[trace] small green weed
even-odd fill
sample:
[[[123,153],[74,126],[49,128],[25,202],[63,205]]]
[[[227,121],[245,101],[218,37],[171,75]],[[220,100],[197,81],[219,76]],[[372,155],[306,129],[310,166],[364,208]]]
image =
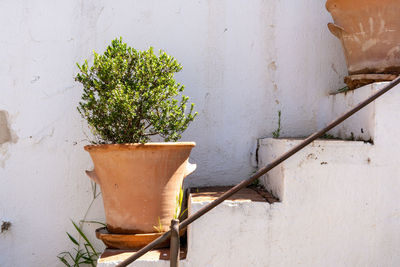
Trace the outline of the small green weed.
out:
[[[159,217],[158,218],[158,226],[153,226],[153,227],[156,231],[160,233],[163,232],[163,226]]]
[[[187,209],[186,209],[182,211],[182,207],[183,201],[184,192],[183,188],[181,188],[178,195],[176,197],[176,204],[174,216],[174,219],[180,219],[187,211]],[[161,221],[159,217],[158,218],[158,226],[153,226],[154,229],[159,233],[164,231],[164,228]]]
[[[253,181],[251,185],[253,186],[257,186],[255,187],[260,186],[260,182],[259,179],[257,179]]]
[[[186,209],[182,211],[183,197],[184,193],[183,188],[181,188],[179,194],[176,198],[176,205],[175,210],[174,219],[179,219],[184,215],[187,210],[188,209]]]
[[[339,139],[339,138],[332,135],[333,134],[326,134],[328,133],[324,134],[325,135],[321,136],[321,139]]]
[[[281,112],[279,109],[278,114],[278,127],[272,134],[274,138],[278,138],[280,137],[281,127]]]
[[[97,191],[97,185],[91,181],[92,196],[92,200],[89,205],[82,220],[80,220],[79,227],[73,220],[72,222],[75,228],[79,235],[78,240],[74,238],[71,234],[67,232],[67,235],[71,242],[76,246],[72,252],[65,251],[58,254],[57,258],[65,265],[71,267],[78,267],[82,265],[96,266],[96,263],[100,253],[96,252],[92,244],[87,237],[83,232],[82,228],[84,223],[96,223],[106,227],[106,224],[100,222],[94,221],[86,221],[86,218],[93,204],[98,197],[102,193]],[[82,239],[85,243],[81,244]]]
[[[337,91],[337,93],[343,93],[348,91],[351,89],[347,86],[346,86],[342,88]]]
[[[92,244],[79,226],[73,221],[72,222],[75,229],[79,235],[78,242],[71,234],[67,232],[67,235],[72,243],[75,245],[74,252],[70,252],[66,251],[62,252],[57,256],[60,261],[66,266],[71,267],[78,267],[82,264],[89,265],[95,267],[98,258],[100,253],[95,250]],[[84,243],[82,245],[80,240]]]

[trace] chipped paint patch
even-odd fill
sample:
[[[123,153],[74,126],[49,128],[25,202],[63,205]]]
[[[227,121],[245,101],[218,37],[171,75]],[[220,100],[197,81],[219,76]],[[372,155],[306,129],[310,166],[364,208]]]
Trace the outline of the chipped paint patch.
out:
[[[6,143],[15,143],[18,141],[18,137],[14,131],[12,130],[10,117],[7,111],[4,110],[0,110],[0,146]]]
[[[39,76],[33,76],[30,82],[33,84],[34,83],[40,80],[41,77]]]
[[[13,132],[11,128],[9,116],[7,111],[1,110],[0,111],[0,167],[3,168],[5,167],[5,163],[6,161],[10,156],[8,149],[9,144],[14,143],[16,143],[18,139],[17,135]]]

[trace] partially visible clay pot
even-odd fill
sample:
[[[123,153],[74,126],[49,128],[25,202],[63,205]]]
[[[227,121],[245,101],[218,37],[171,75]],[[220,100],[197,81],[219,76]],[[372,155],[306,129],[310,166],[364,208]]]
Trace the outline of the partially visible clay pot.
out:
[[[188,162],[189,154],[196,143],[190,142],[180,142],[176,143],[119,144],[105,145],[93,145],[85,146],[85,150],[89,152],[94,163],[94,171],[87,171],[88,176],[101,186],[107,226],[109,232],[122,234],[131,233],[151,233],[156,231],[154,227],[159,227],[160,221],[164,231],[167,231],[175,213],[176,203],[184,178],[196,169],[196,165]]]
[[[349,74],[400,74],[400,0],[327,0],[326,7],[331,14],[335,24],[329,22],[328,26],[331,32],[341,40],[343,46],[348,68]]]

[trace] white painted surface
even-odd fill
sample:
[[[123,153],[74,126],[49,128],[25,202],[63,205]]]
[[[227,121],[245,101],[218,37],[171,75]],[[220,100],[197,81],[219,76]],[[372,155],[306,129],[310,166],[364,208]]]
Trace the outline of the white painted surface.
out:
[[[169,261],[159,260],[161,261],[142,261],[140,260],[127,266],[134,267],[169,267],[170,265]],[[97,267],[114,267],[119,263],[123,261],[109,261],[111,262],[103,263],[99,263],[98,262]],[[186,265],[182,262],[180,263],[182,267],[186,267]]]
[[[319,141],[282,166],[280,176],[274,178],[283,180],[281,191],[284,192],[281,203],[270,204],[253,202],[241,203],[226,202],[193,224],[189,229],[187,266],[237,267],[242,266],[316,266],[396,266],[400,261],[396,247],[383,240],[397,234],[385,230],[386,221],[399,224],[396,230],[400,230],[400,218],[392,217],[397,212],[395,204],[384,211],[379,211],[382,202],[375,198],[383,196],[384,191],[377,188],[378,180],[367,159],[373,155],[372,145],[361,142]],[[286,150],[301,141],[283,139],[279,140],[270,139],[262,141],[261,156],[262,161],[265,153],[276,153],[282,149]],[[197,211],[207,203],[191,203],[190,213]],[[269,150],[264,150],[264,145],[270,143]]]
[[[271,229],[269,223],[271,215],[280,204],[272,205],[266,202],[236,201],[226,201],[198,220],[188,227],[188,252],[186,262],[187,266],[196,267],[207,266],[211,267],[224,266],[268,266],[268,255],[270,248],[271,242],[267,241],[271,235]],[[208,201],[200,202],[190,201],[189,214],[192,214],[211,202]]]
[[[347,73],[345,61],[340,42],[329,31],[326,24],[333,20],[325,8],[325,1],[305,0],[298,1],[288,0],[278,1],[276,16],[276,62],[277,68],[272,81],[276,86],[276,97],[279,102],[276,108],[282,110],[282,130],[281,137],[297,137],[309,135],[327,123],[331,110],[327,109],[329,104],[328,95],[345,86],[342,80]],[[276,115],[274,121],[276,126]]]
[[[182,139],[197,142],[197,147],[193,152],[193,161],[198,164],[198,170],[188,179],[188,185],[209,185],[234,184],[254,171],[250,157],[255,150],[256,139],[271,135],[277,124],[277,111],[282,109],[283,135],[302,135],[311,131],[321,124],[329,111],[317,113],[325,107],[324,100],[329,92],[341,87],[345,67],[339,42],[331,36],[325,26],[331,19],[323,6],[323,2],[307,0],[297,2],[264,0],[249,1],[186,1],[178,0],[156,1],[94,1],[6,0],[0,2],[0,23],[5,26],[0,29],[0,61],[0,110],[8,113],[8,124],[15,142],[8,142],[0,146],[0,220],[12,222],[10,230],[0,235],[0,266],[61,266],[56,257],[59,252],[72,249],[64,231],[74,232],[69,219],[78,220],[82,218],[91,199],[91,186],[83,171],[91,167],[89,156],[82,148],[87,143],[87,128],[76,111],[82,88],[72,80],[77,70],[75,64],[90,56],[93,49],[100,52],[115,37],[123,36],[125,41],[141,50],[153,45],[156,49],[162,48],[173,55],[183,64],[185,70],[177,77],[187,88],[186,92],[196,104],[199,115]],[[101,199],[97,199],[87,219],[104,221]],[[95,226],[84,228],[91,233]]]
[[[168,267],[170,266],[170,262],[166,260],[142,260],[140,259],[129,265],[127,266],[134,267]],[[98,267],[114,267],[118,264],[122,262],[124,260],[109,260],[105,261],[98,261],[97,266]],[[180,263],[182,267],[185,267],[184,261],[181,261]]]
[[[317,141],[273,170],[263,179],[263,183],[278,197],[282,200],[281,208],[274,214],[271,228],[273,244],[268,257],[270,266],[400,266],[400,239],[398,234],[400,230],[400,197],[398,193],[400,189],[400,160],[397,153],[400,147],[400,142],[395,138],[399,133],[399,129],[394,124],[399,113],[400,86],[397,86],[359,116],[359,122],[348,122],[341,130],[344,135],[349,134],[360,127],[359,123],[364,122],[361,126],[368,129],[374,141],[374,146],[368,143],[331,140],[321,140]],[[263,139],[261,143],[259,157],[261,165],[265,165],[300,142],[300,140],[276,139]],[[342,107],[345,102],[348,108],[355,106],[360,100],[384,86],[385,82],[367,86],[348,93],[331,98],[332,104]]]
[[[357,140],[372,141],[377,145],[377,149],[382,149],[395,148],[398,144],[397,138],[393,138],[399,133],[395,123],[398,116],[397,109],[398,99],[400,94],[397,86],[383,96],[352,116],[341,124],[330,131],[330,134],[341,139],[352,139]],[[374,93],[383,88],[389,82],[381,82],[372,84],[344,93],[330,95],[328,99],[329,103],[327,106],[329,110],[329,122],[343,114],[359,103],[365,100]]]
[[[375,140],[375,101],[330,131],[329,134],[342,139],[369,140]],[[365,86],[349,92],[331,95],[329,97],[330,102],[329,104],[331,120],[335,119],[349,110],[357,104],[366,99],[374,92],[376,91],[376,87],[380,85],[380,83],[369,86]]]
[[[398,266],[400,262],[399,238],[397,234],[400,230],[399,204],[400,196],[394,193],[400,191],[399,176],[399,163],[382,165],[378,159],[378,149],[372,145],[361,142],[330,141],[320,140],[280,166],[279,171],[272,171],[264,182],[267,186],[272,184],[274,188],[280,187],[280,191],[275,189],[282,201],[281,206],[272,216],[270,226],[271,232],[269,252],[264,266]],[[301,141],[263,139],[264,148],[269,148],[269,151],[261,149],[261,159],[268,161],[275,156],[276,151],[287,150]]]
[[[400,206],[399,183],[400,159],[393,153],[390,161],[382,142],[379,146],[360,141],[318,140],[284,163],[264,179],[264,184],[280,198],[281,202],[270,204],[264,202],[238,201],[226,201],[188,227],[188,252],[186,260],[181,262],[182,266],[198,267],[207,266],[215,267],[266,266],[276,266],[280,267],[295,266],[313,267],[326,266],[400,266]],[[267,138],[262,140],[259,154],[261,162],[264,165],[299,143],[300,139],[275,139]],[[385,115],[379,107],[387,101],[394,104],[400,100],[400,91],[394,91],[376,104],[376,125],[383,123]],[[209,203],[209,201],[198,202],[190,198],[189,215],[194,213]],[[137,266],[165,266],[165,261],[153,262],[139,261]],[[391,106],[393,112],[400,109]],[[359,92],[363,94],[364,87]],[[359,94],[355,91],[353,97]]]
[[[399,135],[400,131],[393,123],[400,112],[400,86],[397,86],[357,118],[361,121],[346,123],[341,130],[345,136],[361,126],[368,129],[375,144],[360,141],[318,140],[279,166],[262,179],[263,185],[282,201],[272,204],[256,202],[238,202],[226,201],[191,225],[188,234],[188,252],[186,260],[182,262],[182,266],[198,267],[207,266],[217,267],[262,266],[302,266],[307,267],[332,266],[400,266],[400,260],[400,186],[400,160],[397,153],[400,147],[400,141],[391,137]],[[260,166],[264,166],[302,141],[298,139],[278,139],[266,138],[260,141],[259,157]],[[337,112],[341,107],[352,108],[360,101],[388,83],[380,83],[363,87],[355,91],[329,98],[333,107]],[[189,214],[192,214],[210,202],[196,202],[190,199]],[[140,261],[137,266],[164,266],[166,261],[152,262]]]
[[[230,266],[264,266],[266,249],[270,242],[266,242],[265,238],[269,236],[268,218],[275,207],[266,202],[252,202],[249,200],[237,200],[233,201],[226,201],[206,215],[189,226],[188,231],[188,251],[186,259],[180,261],[181,267],[210,267],[219,266],[223,267]],[[169,266],[169,261],[161,260],[157,261],[147,260],[139,260],[129,265],[130,266],[156,267]],[[192,214],[210,202],[208,201],[194,201],[190,196],[189,201],[189,214]],[[100,267],[116,266],[120,261],[105,260],[96,266]]]

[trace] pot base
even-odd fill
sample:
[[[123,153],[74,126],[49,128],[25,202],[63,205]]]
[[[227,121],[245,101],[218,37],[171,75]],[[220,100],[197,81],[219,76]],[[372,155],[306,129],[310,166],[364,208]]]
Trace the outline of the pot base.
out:
[[[352,90],[375,82],[380,82],[391,81],[397,78],[399,76],[392,74],[355,74],[357,75],[352,75],[344,77],[344,82],[346,83],[350,90]]]
[[[96,229],[95,233],[97,238],[101,240],[108,248],[121,249],[127,249],[125,250],[134,249],[139,249],[145,246],[164,234],[162,233],[135,234],[115,234],[109,233],[106,227]],[[169,239],[154,248],[169,248]]]

